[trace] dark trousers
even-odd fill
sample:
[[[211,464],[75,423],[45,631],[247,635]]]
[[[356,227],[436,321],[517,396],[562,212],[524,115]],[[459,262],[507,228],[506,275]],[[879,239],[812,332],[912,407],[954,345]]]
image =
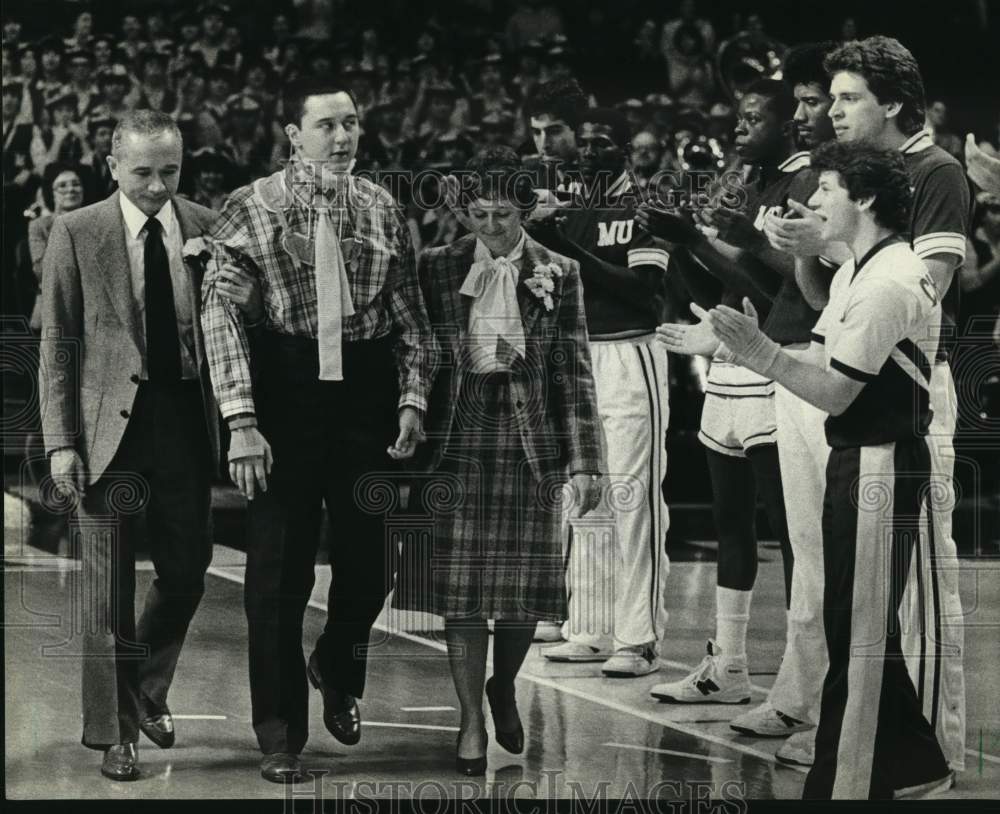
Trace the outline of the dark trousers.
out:
[[[96,749],[138,740],[140,717],[163,710],[187,629],[204,591],[204,575],[213,555],[209,528],[211,457],[199,382],[194,380],[169,386],[141,382],[122,441],[106,472],[87,490],[77,515],[75,542],[79,545],[82,564],[82,644],[83,745]],[[156,575],[137,626],[135,618],[135,550],[143,508],[149,548]]]
[[[323,502],[327,505],[332,533],[330,558],[332,570],[326,627],[315,647],[324,682],[358,697],[364,692],[369,633],[392,587],[396,556],[388,542],[379,501],[394,465],[386,451],[398,435],[398,382],[390,341],[384,339],[344,344],[344,382],[319,381],[316,341],[268,333],[255,343],[255,398],[259,428],[271,446],[274,459],[267,492],[258,495],[249,505],[245,603],[249,632],[249,661],[253,724],[262,753],[301,752],[308,737],[308,690],[302,644],[304,614],[314,583],[314,570]]]
[[[918,535],[939,533],[929,502],[930,454],[923,437],[879,446],[832,450],[828,462],[823,518],[824,576],[824,621],[829,661],[816,737],[815,762],[805,781],[803,799],[891,799],[894,793],[945,778],[949,770],[932,726],[924,716],[902,654],[899,609]]]

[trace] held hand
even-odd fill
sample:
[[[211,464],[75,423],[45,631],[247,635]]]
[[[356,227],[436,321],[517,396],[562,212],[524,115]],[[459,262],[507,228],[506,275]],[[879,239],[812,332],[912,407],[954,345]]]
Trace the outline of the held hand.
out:
[[[262,297],[259,282],[248,273],[237,265],[227,262],[219,270],[215,286],[220,295],[239,307],[247,321],[252,324],[260,321],[264,315]]]
[[[74,448],[59,449],[52,453],[50,461],[51,476],[59,491],[74,493],[79,497],[83,495],[86,483],[83,460]]]
[[[233,431],[229,451],[229,472],[231,480],[248,500],[253,500],[257,492],[258,484],[261,492],[266,492],[268,487],[267,480],[273,465],[273,456],[269,444],[256,427],[245,427]]]
[[[699,320],[696,324],[666,323],[659,326],[656,330],[656,340],[667,347],[667,351],[688,355],[697,355],[712,356],[719,345],[719,341],[713,333],[711,325],[707,318],[709,314],[695,303],[691,303],[691,311]]]
[[[796,201],[789,199],[788,204],[793,215],[789,217],[781,217],[771,214],[765,216],[764,233],[772,247],[780,251],[800,257],[810,257],[823,254],[827,241],[820,236],[826,220],[822,216]]]
[[[426,441],[426,436],[422,427],[422,419],[420,413],[416,408],[407,406],[401,409],[399,413],[399,434],[393,446],[387,448],[388,455],[395,460],[402,460],[410,458],[414,455],[417,444]]]
[[[703,239],[702,235],[691,221],[679,214],[643,204],[636,211],[636,220],[640,226],[655,237],[674,243],[682,245],[691,245]]]
[[[600,503],[602,496],[602,483],[600,478],[586,473],[577,473],[571,476],[569,483],[571,489],[573,504],[569,515],[573,520],[582,517],[597,507]]]

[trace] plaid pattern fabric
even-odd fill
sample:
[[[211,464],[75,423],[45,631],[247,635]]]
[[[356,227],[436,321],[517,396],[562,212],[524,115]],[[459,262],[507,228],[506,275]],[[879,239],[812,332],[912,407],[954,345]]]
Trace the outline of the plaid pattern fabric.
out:
[[[433,518],[430,537],[407,539],[402,552],[394,604],[401,608],[420,610],[448,617],[468,616],[557,622],[567,616],[560,526],[562,486],[571,472],[606,472],[600,431],[578,263],[550,252],[528,236],[520,262],[517,293],[527,348],[526,359],[516,358],[509,344],[499,356],[510,371],[504,374],[473,374],[468,331],[471,299],[458,293],[474,259],[475,238],[469,235],[448,246],[423,252],[418,273],[440,350],[427,425],[433,474],[418,482],[410,510]],[[554,309],[549,312],[524,284],[536,266],[555,262],[562,270],[552,294]]]
[[[577,262],[551,252],[528,235],[520,262],[517,294],[527,346],[526,359],[516,358],[509,344],[506,357],[498,356],[512,371],[511,386],[523,447],[536,477],[541,479],[548,473],[604,472],[605,467],[583,300],[583,291]],[[423,251],[418,274],[435,332],[436,348],[439,352],[427,426],[432,455],[430,469],[440,462],[454,435],[469,418],[461,409],[458,388],[463,361],[468,362],[466,354],[471,299],[458,293],[474,259],[475,237],[470,235],[444,247]],[[563,273],[556,279],[551,312],[524,285],[536,266],[556,263]]]
[[[344,320],[343,335],[345,343],[380,338],[393,331],[400,389],[399,405],[427,409],[433,339],[416,275],[414,254],[405,222],[388,192],[364,178],[351,177],[350,189],[332,199],[322,196],[297,164],[233,192],[210,233],[217,245],[204,279],[202,321],[211,376],[222,415],[227,418],[243,414],[254,414],[246,325],[238,308],[218,294],[215,288],[219,267],[234,255],[258,277],[265,308],[265,328],[282,334],[317,338],[317,299],[313,265],[315,237],[320,208],[329,207],[339,231],[356,314]],[[219,242],[233,250],[230,256]]]
[[[394,607],[436,614],[447,618],[466,617],[537,621],[562,621],[567,613],[558,498],[563,478],[553,474],[539,481],[532,473],[521,442],[512,387],[506,374],[469,374],[464,375],[460,392],[465,418],[461,431],[453,433],[447,455],[433,477],[417,482],[418,490],[411,499],[411,512],[419,502],[434,519],[431,535],[415,535],[404,542],[393,601]]]

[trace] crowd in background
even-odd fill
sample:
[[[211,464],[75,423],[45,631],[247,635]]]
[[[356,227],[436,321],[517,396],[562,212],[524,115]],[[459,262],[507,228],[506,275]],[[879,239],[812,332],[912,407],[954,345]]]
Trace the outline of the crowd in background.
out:
[[[631,168],[641,187],[661,170],[718,172],[739,166],[731,147],[735,96],[741,83],[776,71],[786,46],[802,40],[853,39],[886,22],[880,11],[858,3],[834,4],[811,21],[794,20],[794,2],[761,3],[760,14],[739,3],[651,2],[631,0],[582,4],[539,0],[452,0],[411,4],[400,0],[278,0],[155,4],[142,0],[93,3],[40,0],[34,3],[9,3],[3,22],[4,311],[9,314],[31,315],[45,241],[54,215],[107,196],[116,187],[106,162],[117,117],[132,107],[153,108],[170,113],[181,127],[186,151],[181,193],[217,210],[233,188],[278,169],[289,153],[281,107],[283,84],[299,76],[337,74],[344,78],[356,97],[364,126],[356,170],[376,173],[457,169],[484,144],[503,143],[516,148],[529,168],[538,158],[524,109],[540,84],[559,77],[576,77],[596,104],[619,106],[632,127]],[[929,80],[928,125],[938,143],[961,160],[964,131],[974,126],[985,150],[994,152],[1000,141],[998,109],[982,105],[973,70],[968,81],[950,85]],[[970,312],[996,316],[1000,302],[1000,200],[980,195],[964,283]],[[451,243],[462,231],[447,207],[420,205],[436,197],[412,186],[399,189],[417,248]],[[944,13],[961,16],[944,49],[955,66],[971,64],[967,46],[988,42],[997,25],[984,2],[969,0]],[[956,133],[948,124],[951,101],[966,127]]]

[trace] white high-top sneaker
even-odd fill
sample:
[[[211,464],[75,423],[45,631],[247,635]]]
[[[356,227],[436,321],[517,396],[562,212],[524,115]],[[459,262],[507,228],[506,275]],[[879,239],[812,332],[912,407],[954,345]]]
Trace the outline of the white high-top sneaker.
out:
[[[680,680],[656,685],[650,691],[652,696],[662,701],[674,703],[705,703],[748,704],[751,699],[751,690],[745,657],[737,659],[726,658],[717,644],[710,639],[707,646],[708,654],[691,674]]]

